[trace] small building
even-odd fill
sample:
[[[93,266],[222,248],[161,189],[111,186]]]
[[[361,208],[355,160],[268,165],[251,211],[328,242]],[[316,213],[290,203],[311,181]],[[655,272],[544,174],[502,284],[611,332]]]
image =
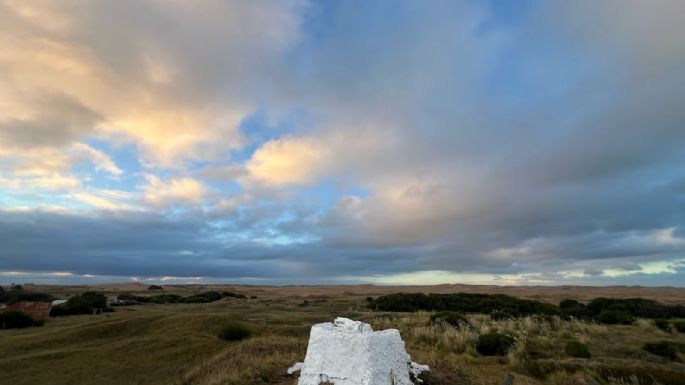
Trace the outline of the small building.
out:
[[[69,300],[59,299],[57,300],[53,300],[52,302],[52,306],[55,306],[63,304],[67,302]]]
[[[51,302],[25,301],[20,301],[6,306],[2,311],[21,311],[29,315],[35,320],[47,320],[49,316],[52,304]]]

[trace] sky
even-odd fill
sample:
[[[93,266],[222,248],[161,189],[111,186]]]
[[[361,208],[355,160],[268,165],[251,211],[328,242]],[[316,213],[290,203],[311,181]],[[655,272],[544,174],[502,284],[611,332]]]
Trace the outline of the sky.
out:
[[[69,283],[127,282],[285,284],[389,284],[612,285],[685,286],[685,23],[684,0],[518,1],[495,0],[195,1],[176,0],[58,1],[0,0],[0,282]]]

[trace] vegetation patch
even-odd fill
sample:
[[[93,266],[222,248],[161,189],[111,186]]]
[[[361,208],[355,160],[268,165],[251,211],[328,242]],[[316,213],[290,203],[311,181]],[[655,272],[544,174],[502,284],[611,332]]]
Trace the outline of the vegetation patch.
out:
[[[37,301],[42,302],[51,301],[57,299],[51,295],[43,293],[18,291],[6,291],[0,292],[0,303],[4,303],[11,304],[23,301]]]
[[[248,297],[244,294],[232,292],[226,291],[224,291],[221,293],[222,297],[229,297],[233,298],[244,299]],[[256,296],[252,296],[251,298],[257,298]]]
[[[643,349],[653,354],[670,359],[670,360],[677,361],[679,360],[679,353],[685,353],[685,344],[669,341],[650,342],[643,345]]]
[[[464,315],[463,313],[452,311],[441,311],[443,312],[438,312],[431,315],[430,319],[432,323],[443,322],[455,327],[461,327],[459,326],[469,325],[468,319]]]
[[[136,301],[140,303],[170,304],[183,303],[209,303],[217,301],[225,297],[240,298],[246,298],[246,295],[230,292],[224,292],[220,293],[215,291],[210,291],[208,292],[200,293],[185,297],[177,294],[163,294],[144,296],[135,295],[128,293],[122,293],[116,298],[121,301]]]
[[[672,328],[671,323],[664,319],[655,319],[654,322],[654,326],[659,329],[668,333],[672,332]]]
[[[672,323],[673,327],[674,328],[680,333],[685,333],[685,321],[677,321]]]
[[[586,345],[578,341],[571,341],[566,344],[565,352],[568,356],[580,358],[591,358],[591,354]]]
[[[63,316],[67,315],[90,314],[92,313],[94,309],[105,309],[108,307],[107,298],[104,294],[92,291],[87,291],[80,295],[76,295],[70,298],[66,303],[52,307],[50,314],[50,316]]]
[[[219,338],[226,341],[236,341],[245,339],[251,337],[252,333],[251,329],[243,323],[237,322],[232,322],[227,324],[221,328],[218,334]]]
[[[494,320],[498,320],[523,317],[532,315],[553,316],[559,316],[565,319],[573,318],[607,324],[630,324],[637,318],[663,319],[680,318],[685,318],[685,306],[679,305],[666,305],[653,300],[638,298],[621,299],[605,298],[595,298],[587,304],[571,299],[562,300],[558,306],[534,300],[521,299],[502,294],[486,294],[466,293],[444,294],[397,293],[374,298],[367,298],[368,307],[373,310],[399,312],[432,311],[452,311],[466,313],[473,313],[490,314]],[[681,325],[682,330],[685,330],[685,325]]]
[[[36,324],[32,317],[25,313],[21,311],[9,311],[5,312],[0,312],[0,329],[23,328],[34,326],[42,326],[42,324]]]
[[[629,325],[634,321],[634,317],[627,313],[621,311],[605,309],[595,316],[592,319],[600,323],[607,324],[618,324]]]
[[[454,311],[466,313],[481,313],[488,314],[498,311],[505,311],[517,317],[536,314],[559,314],[558,307],[553,305],[531,300],[520,299],[502,294],[479,294],[467,293],[445,294],[399,293],[379,297],[369,302],[368,308],[383,311],[412,312],[421,310],[430,311]]]
[[[478,337],[476,344],[476,350],[482,355],[488,356],[501,355],[505,355],[512,349],[516,342],[516,340],[512,337],[504,334],[496,333],[488,333]]]
[[[587,304],[586,309],[587,313],[591,316],[599,314],[605,310],[611,310],[624,313],[634,317],[655,319],[656,318],[680,318],[685,317],[685,306],[679,305],[666,305],[653,300],[639,298],[619,299],[602,297],[593,300]]]

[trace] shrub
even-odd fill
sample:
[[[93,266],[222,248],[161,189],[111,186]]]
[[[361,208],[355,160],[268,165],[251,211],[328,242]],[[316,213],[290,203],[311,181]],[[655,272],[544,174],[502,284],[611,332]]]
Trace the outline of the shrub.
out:
[[[579,302],[579,301],[571,299],[565,299],[567,300],[563,300],[559,303],[559,307],[563,309],[571,308],[584,307],[584,305]]]
[[[629,314],[621,311],[605,309],[592,318],[597,322],[605,324],[623,324],[625,325],[633,323],[634,318]]]
[[[470,325],[467,319],[462,313],[453,311],[443,311],[435,313],[430,316],[430,321],[435,323],[436,322],[445,322],[453,326],[458,327],[462,325]]]
[[[638,298],[621,299],[603,298],[596,298],[586,305],[572,299],[563,300],[556,306],[538,301],[516,298],[502,294],[457,293],[449,294],[397,293],[378,297],[368,301],[368,307],[373,310],[403,312],[412,312],[421,310],[430,311],[454,311],[470,313],[495,314],[493,318],[507,318],[534,315],[570,317],[589,320],[593,319],[599,322],[616,323],[630,323],[635,317],[657,319],[685,318],[685,305],[666,305],[653,300]]]
[[[498,321],[498,320],[511,319],[516,318],[515,314],[509,309],[502,309],[504,310],[499,310],[493,311],[490,315],[491,319]]]
[[[214,291],[210,291],[210,292],[203,293],[198,295],[207,299],[211,302],[217,301],[223,298],[221,294],[217,292]]]
[[[164,304],[169,303],[180,303],[184,302],[184,298],[182,296],[174,294],[162,294],[158,295],[155,295],[147,297],[143,296],[137,298],[139,302],[148,303]]]
[[[514,338],[507,335],[496,333],[488,333],[478,337],[476,345],[476,350],[481,354],[486,356],[501,355],[505,355],[509,352],[516,342]]]
[[[244,299],[247,298],[246,295],[232,292],[225,291],[221,293],[222,298],[223,297],[228,297]]]
[[[663,319],[656,319],[654,320],[653,320],[655,327],[666,332],[670,333],[672,330],[671,325],[667,320]]]
[[[567,318],[571,317],[579,319],[584,319],[588,318],[588,310],[586,306],[578,301],[576,300],[568,299],[560,302],[559,306],[562,318]]]
[[[659,341],[657,342],[652,342],[643,344],[643,349],[653,354],[670,359],[675,361],[678,360],[678,352],[685,352],[685,345],[678,343],[670,341]]]
[[[253,295],[249,297],[251,298],[249,299],[257,299],[258,297],[254,295]]]
[[[83,314],[90,314],[93,309],[102,309],[107,308],[107,298],[104,294],[92,291],[87,291],[80,295],[76,295],[70,298],[66,303],[52,307],[50,314],[52,316],[74,315]]]
[[[218,334],[219,338],[226,341],[235,341],[242,340],[248,338],[252,335],[251,329],[242,323],[236,322],[231,322],[221,328]]]
[[[565,353],[570,356],[580,358],[590,358],[591,355],[586,345],[578,341],[571,341],[566,344]]]
[[[673,327],[680,333],[685,333],[685,321],[677,321],[672,323]]]
[[[56,298],[51,295],[43,293],[32,292],[14,291],[9,291],[7,292],[0,292],[0,302],[6,302],[7,304],[11,304],[23,301],[39,301],[43,302],[47,301],[51,301]]]
[[[192,296],[185,298],[183,301],[183,303],[208,303],[212,302],[212,301],[205,297],[201,296]]]
[[[140,302],[140,298],[143,298],[132,294],[125,292],[127,293],[122,293],[117,296],[117,300],[136,300]]]
[[[40,327],[44,326],[45,322],[44,320],[35,320],[34,319],[32,327]]]
[[[309,305],[309,301],[307,300],[302,300],[304,301],[297,305],[300,307],[307,307]]]
[[[489,314],[495,311],[501,311],[505,310],[516,316],[523,316],[537,314],[547,314],[551,315],[558,314],[559,310],[556,306],[532,300],[519,299],[503,294],[488,294],[466,293],[444,294],[402,293],[398,293],[379,297],[369,302],[368,307],[375,310],[405,312],[422,310],[431,311],[456,311],[466,313],[478,313]]]
[[[590,316],[595,316],[606,310],[612,310],[622,312],[630,315],[634,317],[647,318],[674,318],[685,317],[685,306],[679,305],[665,305],[653,300],[638,298],[621,299],[601,298],[595,298],[587,306],[588,311]]]
[[[128,293],[122,293],[116,298],[119,300],[134,300],[143,303],[168,304],[171,303],[210,303],[219,300],[229,292],[219,293],[211,290],[210,292],[200,293],[185,297],[175,294],[162,294],[147,296],[138,296]],[[230,293],[228,296],[232,296],[238,298],[245,298],[245,296],[241,294]]]
[[[34,322],[33,318],[27,314],[21,311],[9,311],[0,313],[0,328],[8,329],[13,328],[24,328],[33,326]]]
[[[150,285],[148,288],[148,290],[163,290],[163,287],[158,285]]]

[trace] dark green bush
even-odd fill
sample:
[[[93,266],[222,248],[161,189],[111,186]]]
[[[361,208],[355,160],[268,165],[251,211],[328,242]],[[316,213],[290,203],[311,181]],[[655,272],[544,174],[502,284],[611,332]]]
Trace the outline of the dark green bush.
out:
[[[136,300],[140,302],[140,298],[144,298],[143,297],[137,296],[134,295],[126,292],[127,293],[122,293],[117,296],[117,300]]]
[[[36,327],[40,327],[44,326],[45,322],[44,320],[34,320],[32,326]]]
[[[18,302],[25,301],[42,301],[40,302],[51,301],[56,298],[48,294],[35,292],[13,291],[7,291],[5,292],[0,292],[0,303],[4,303],[11,304]]]
[[[563,309],[571,308],[584,307],[584,305],[578,301],[577,300],[569,299],[565,299],[567,300],[563,300],[559,303],[559,307]]]
[[[307,307],[309,305],[309,301],[307,300],[302,300],[304,301],[297,305],[300,307]]]
[[[523,316],[537,314],[559,314],[559,310],[556,306],[532,300],[519,299],[503,294],[486,294],[466,293],[444,294],[402,293],[379,296],[368,303],[368,307],[375,310],[386,311],[411,312],[420,310],[433,311],[456,311],[466,313],[477,313],[490,314],[496,311],[506,310],[515,316]]]
[[[208,303],[212,302],[211,300],[205,297],[197,295],[198,296],[192,296],[188,297],[183,300],[183,303]]]
[[[468,319],[464,315],[463,313],[452,311],[444,311],[435,313],[430,316],[430,321],[435,323],[436,322],[445,322],[453,326],[458,327],[464,325],[469,325]]]
[[[9,311],[0,313],[0,328],[6,329],[15,328],[24,328],[33,326],[34,322],[33,318],[27,314],[21,311]]]
[[[653,354],[670,359],[675,361],[678,360],[678,353],[685,353],[685,344],[678,343],[671,341],[667,341],[663,341],[653,342],[647,343],[643,345],[643,349]]]
[[[672,323],[673,327],[680,333],[685,333],[685,321],[676,321]]]
[[[586,345],[578,341],[571,341],[566,344],[565,353],[570,356],[580,358],[590,358],[591,354],[588,349]]]
[[[221,328],[218,334],[219,338],[226,341],[235,341],[242,340],[248,338],[253,334],[250,328],[244,324],[239,322],[231,322]]]
[[[595,298],[587,305],[587,309],[590,316],[595,316],[606,310],[612,310],[628,314],[634,317],[647,318],[676,318],[685,317],[685,306],[679,305],[665,305],[653,300],[638,298],[621,299],[605,298]]]
[[[631,324],[634,320],[633,316],[625,312],[614,310],[605,309],[600,312],[592,318],[597,322],[604,324],[621,324],[626,325]]]
[[[476,345],[476,350],[481,354],[486,356],[501,355],[506,355],[515,344],[516,340],[512,337],[507,335],[496,333],[489,333],[479,336]]]
[[[226,296],[241,298],[246,298],[244,295],[240,294],[226,292],[220,293],[211,290],[210,292],[200,293],[185,297],[175,294],[162,294],[147,296],[139,296],[128,293],[122,293],[116,298],[119,300],[134,300],[143,303],[168,304],[173,303],[208,303],[217,301]]]
[[[560,302],[559,306],[562,318],[569,318],[571,317],[579,319],[585,319],[589,318],[588,310],[586,306],[578,301],[576,300],[568,299]]]
[[[501,309],[503,310],[499,310],[493,311],[490,315],[491,319],[496,320],[512,319],[517,317],[515,313],[510,310],[512,309]]]
[[[138,297],[138,301],[144,303],[166,304],[171,303],[181,303],[185,300],[182,296],[174,294],[161,294],[159,295],[155,295],[147,297],[142,296]]]
[[[655,327],[666,332],[670,333],[672,330],[671,323],[664,319],[655,319],[654,322]]]
[[[107,308],[107,297],[102,293],[91,291],[87,291],[80,295],[76,295],[70,298],[66,303],[52,307],[50,314],[52,316],[76,315],[81,314],[91,314],[94,309],[102,309]]]
[[[623,299],[597,298],[585,305],[575,300],[569,299],[561,301],[557,306],[533,300],[521,299],[502,294],[488,294],[466,293],[443,294],[403,293],[398,293],[378,297],[367,302],[370,309],[381,311],[412,312],[421,310],[430,311],[456,311],[466,313],[474,313],[491,314],[495,318],[508,318],[534,315],[570,317],[612,323],[630,323],[636,317],[658,319],[685,318],[685,306],[679,305],[665,305],[656,301],[638,298]]]
[[[223,297],[228,297],[244,299],[248,297],[244,294],[225,291],[221,293],[222,298]]]
[[[148,288],[148,290],[163,290],[163,287],[158,285],[150,285]]]

